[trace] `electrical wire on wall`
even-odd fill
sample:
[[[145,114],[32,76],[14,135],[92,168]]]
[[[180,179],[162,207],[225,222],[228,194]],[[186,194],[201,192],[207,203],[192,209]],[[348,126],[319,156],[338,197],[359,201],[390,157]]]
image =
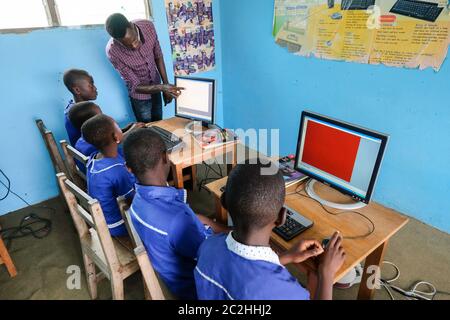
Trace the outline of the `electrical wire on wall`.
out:
[[[32,212],[23,218],[18,226],[2,229],[0,229],[0,235],[5,242],[5,245],[9,248],[11,245],[13,239],[22,238],[30,235],[37,239],[41,239],[47,236],[51,232],[52,224],[51,219],[43,218]],[[33,206],[26,200],[11,189],[11,181],[1,168],[0,173],[6,181],[6,183],[0,179],[0,184],[6,188],[6,192],[4,196],[0,197],[0,201],[5,200],[11,193],[29,207],[33,207],[35,209],[41,208],[42,209],[49,210],[51,214],[57,211],[53,208],[42,206]]]

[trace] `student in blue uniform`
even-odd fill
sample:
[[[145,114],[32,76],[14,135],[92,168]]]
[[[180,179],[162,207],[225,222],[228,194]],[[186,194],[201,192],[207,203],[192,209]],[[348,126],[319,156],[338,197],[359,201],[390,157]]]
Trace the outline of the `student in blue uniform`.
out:
[[[229,232],[228,228],[209,219],[195,214],[186,202],[187,195],[186,190],[181,190],[168,186],[167,179],[170,169],[170,162],[165,144],[160,136],[147,129],[138,129],[129,135],[124,142],[124,153],[127,166],[137,178],[136,193],[130,210],[132,222],[144,244],[153,265],[171,292],[180,299],[197,299],[193,271],[196,263],[197,251],[201,243],[214,232]]]
[[[234,224],[234,231],[226,235],[219,235],[208,238],[201,246],[199,250],[198,262],[194,272],[197,290],[198,298],[208,300],[291,300],[295,299],[304,300],[312,298],[307,290],[301,286],[284,266],[290,263],[299,263],[316,256],[320,255],[320,263],[318,267],[318,285],[316,289],[316,299],[331,299],[334,274],[341,266],[345,258],[345,254],[341,244],[342,239],[337,233],[333,236],[324,252],[320,242],[313,240],[305,240],[298,243],[289,251],[279,256],[269,247],[269,242],[273,228],[283,224],[286,218],[286,211],[283,207],[285,199],[285,185],[281,172],[274,175],[261,175],[262,170],[265,166],[258,164],[240,164],[235,167],[229,176],[225,191],[222,197],[223,206],[228,209]]]
[[[90,101],[80,102],[73,105],[69,112],[69,119],[75,128],[81,132],[81,128],[84,123],[91,118],[97,115],[102,114],[101,108],[96,104]],[[84,155],[89,157],[92,153],[97,152],[97,148],[91,144],[86,141],[82,134],[75,144],[74,147]]]
[[[111,117],[101,114],[90,119],[83,124],[82,129],[82,134],[86,141],[96,147],[100,151],[91,155],[87,167],[87,176],[88,194],[92,197],[98,200],[104,213],[106,222],[112,236],[125,236],[128,234],[116,200],[120,196],[124,196],[130,203],[134,195],[134,188],[135,178],[127,169],[125,165],[125,161],[119,149],[119,145],[123,138],[123,133],[117,124]]]
[[[80,102],[96,100],[98,95],[97,89],[94,83],[93,77],[85,70],[75,69],[70,69],[65,72],[63,77],[63,81],[67,89],[72,93],[73,97],[69,102],[64,112],[65,116],[65,126],[69,139],[71,145],[74,146],[78,140],[81,136],[81,130],[72,124],[69,118],[69,112],[73,105]]]

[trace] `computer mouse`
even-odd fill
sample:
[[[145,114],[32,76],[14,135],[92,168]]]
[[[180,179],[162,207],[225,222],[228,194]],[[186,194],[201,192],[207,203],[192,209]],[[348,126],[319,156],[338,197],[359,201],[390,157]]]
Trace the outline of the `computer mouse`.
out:
[[[322,241],[322,247],[325,249],[327,246],[331,238],[327,237],[329,238],[324,238]]]
[[[331,15],[331,18],[335,20],[339,20],[342,19],[342,14],[338,12],[334,13]]]

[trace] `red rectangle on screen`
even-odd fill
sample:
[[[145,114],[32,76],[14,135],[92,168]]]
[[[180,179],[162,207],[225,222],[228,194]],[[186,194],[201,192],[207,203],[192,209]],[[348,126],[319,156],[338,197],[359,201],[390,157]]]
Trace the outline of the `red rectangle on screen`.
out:
[[[346,181],[350,182],[360,142],[360,137],[310,120],[307,123],[307,128],[303,152],[302,161],[303,162]]]

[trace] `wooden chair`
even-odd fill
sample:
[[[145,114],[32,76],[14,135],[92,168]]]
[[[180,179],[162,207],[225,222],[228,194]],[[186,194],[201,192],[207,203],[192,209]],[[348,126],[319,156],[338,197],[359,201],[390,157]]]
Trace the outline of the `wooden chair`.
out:
[[[53,135],[52,131],[48,130],[44,123],[42,119],[37,119],[36,124],[39,130],[44,141],[49,154],[56,173],[61,173],[59,172],[67,173],[65,165],[62,157],[58,149],[57,144]]]
[[[104,277],[108,278],[111,282],[112,296],[114,300],[124,300],[124,292],[123,281],[140,269],[132,249],[127,247],[116,238],[111,237],[100,205],[98,201],[93,199],[66,177],[64,173],[57,174],[58,181],[66,201],[79,236],[87,278],[88,288],[92,299],[97,299],[97,283]],[[96,272],[96,266],[101,271],[98,275]]]
[[[79,187],[84,190],[87,190],[87,184],[86,175],[80,170],[76,164],[75,159],[79,161],[87,167],[87,163],[89,158],[70,145],[66,140],[61,140],[60,143],[62,149],[65,157],[65,162],[68,174],[71,180]]]
[[[134,252],[138,261],[144,282],[144,294],[147,300],[173,300],[175,298],[169,291],[161,279],[159,279],[152,265],[145,248],[138,234],[135,229],[130,216],[129,207],[124,197],[119,197],[117,200],[122,216],[134,247]]]
[[[14,277],[17,275],[17,271],[13,262],[2,239],[0,235],[0,265],[5,264],[6,267],[10,275],[10,277]],[[0,229],[1,231],[1,226]]]

